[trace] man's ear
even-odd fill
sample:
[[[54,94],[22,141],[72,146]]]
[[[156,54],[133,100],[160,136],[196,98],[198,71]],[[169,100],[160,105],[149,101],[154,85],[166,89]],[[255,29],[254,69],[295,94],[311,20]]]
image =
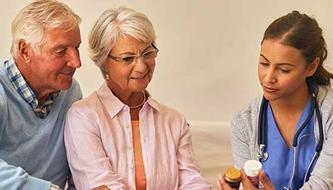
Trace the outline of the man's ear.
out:
[[[24,40],[20,40],[18,44],[18,48],[19,56],[27,63],[31,62],[30,61],[30,55],[31,49],[30,45],[25,42]]]
[[[316,57],[312,63],[307,66],[307,70],[308,74],[307,72],[307,77],[310,77],[314,75],[318,67],[320,62],[320,58],[318,57]]]

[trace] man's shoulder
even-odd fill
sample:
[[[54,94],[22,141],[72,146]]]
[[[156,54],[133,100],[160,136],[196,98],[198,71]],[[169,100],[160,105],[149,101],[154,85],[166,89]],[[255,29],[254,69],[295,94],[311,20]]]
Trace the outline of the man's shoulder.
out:
[[[82,99],[82,94],[80,86],[78,82],[74,79],[73,80],[71,87],[67,90],[62,91],[64,98],[68,100],[68,101],[72,103],[78,100]]]

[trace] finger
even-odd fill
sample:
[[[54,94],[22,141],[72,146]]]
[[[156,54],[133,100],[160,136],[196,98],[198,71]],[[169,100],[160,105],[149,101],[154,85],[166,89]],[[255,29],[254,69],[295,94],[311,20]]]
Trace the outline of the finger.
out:
[[[244,187],[247,186],[253,185],[252,184],[250,180],[249,180],[243,169],[241,169],[242,177],[242,183]]]
[[[217,182],[217,187],[218,185],[219,190],[234,190],[234,189],[230,187],[228,183],[226,182],[222,176],[223,175],[219,175],[219,178]]]
[[[274,190],[275,188],[274,186],[267,175],[266,175],[264,171],[261,171],[259,174],[259,179],[262,184],[266,190]]]
[[[257,190],[257,187],[254,186],[251,181],[250,181],[245,173],[246,172],[242,169],[241,168],[242,178],[242,184],[244,189],[249,190]]]

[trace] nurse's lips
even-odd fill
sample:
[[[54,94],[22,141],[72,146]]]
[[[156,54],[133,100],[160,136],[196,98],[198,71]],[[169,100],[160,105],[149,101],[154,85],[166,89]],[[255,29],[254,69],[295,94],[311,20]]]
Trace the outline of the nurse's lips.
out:
[[[278,89],[269,87],[263,86],[264,90],[265,91],[269,93],[273,93],[278,91]]]

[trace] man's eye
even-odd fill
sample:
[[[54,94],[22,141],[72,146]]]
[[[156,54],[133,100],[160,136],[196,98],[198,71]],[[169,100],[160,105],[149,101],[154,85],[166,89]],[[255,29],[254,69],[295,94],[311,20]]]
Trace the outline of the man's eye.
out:
[[[66,49],[60,49],[62,50],[58,50],[55,52],[59,55],[63,55],[66,51]]]
[[[131,56],[127,56],[129,57],[125,57],[121,58],[122,62],[124,62],[129,64],[133,62],[135,57]]]

